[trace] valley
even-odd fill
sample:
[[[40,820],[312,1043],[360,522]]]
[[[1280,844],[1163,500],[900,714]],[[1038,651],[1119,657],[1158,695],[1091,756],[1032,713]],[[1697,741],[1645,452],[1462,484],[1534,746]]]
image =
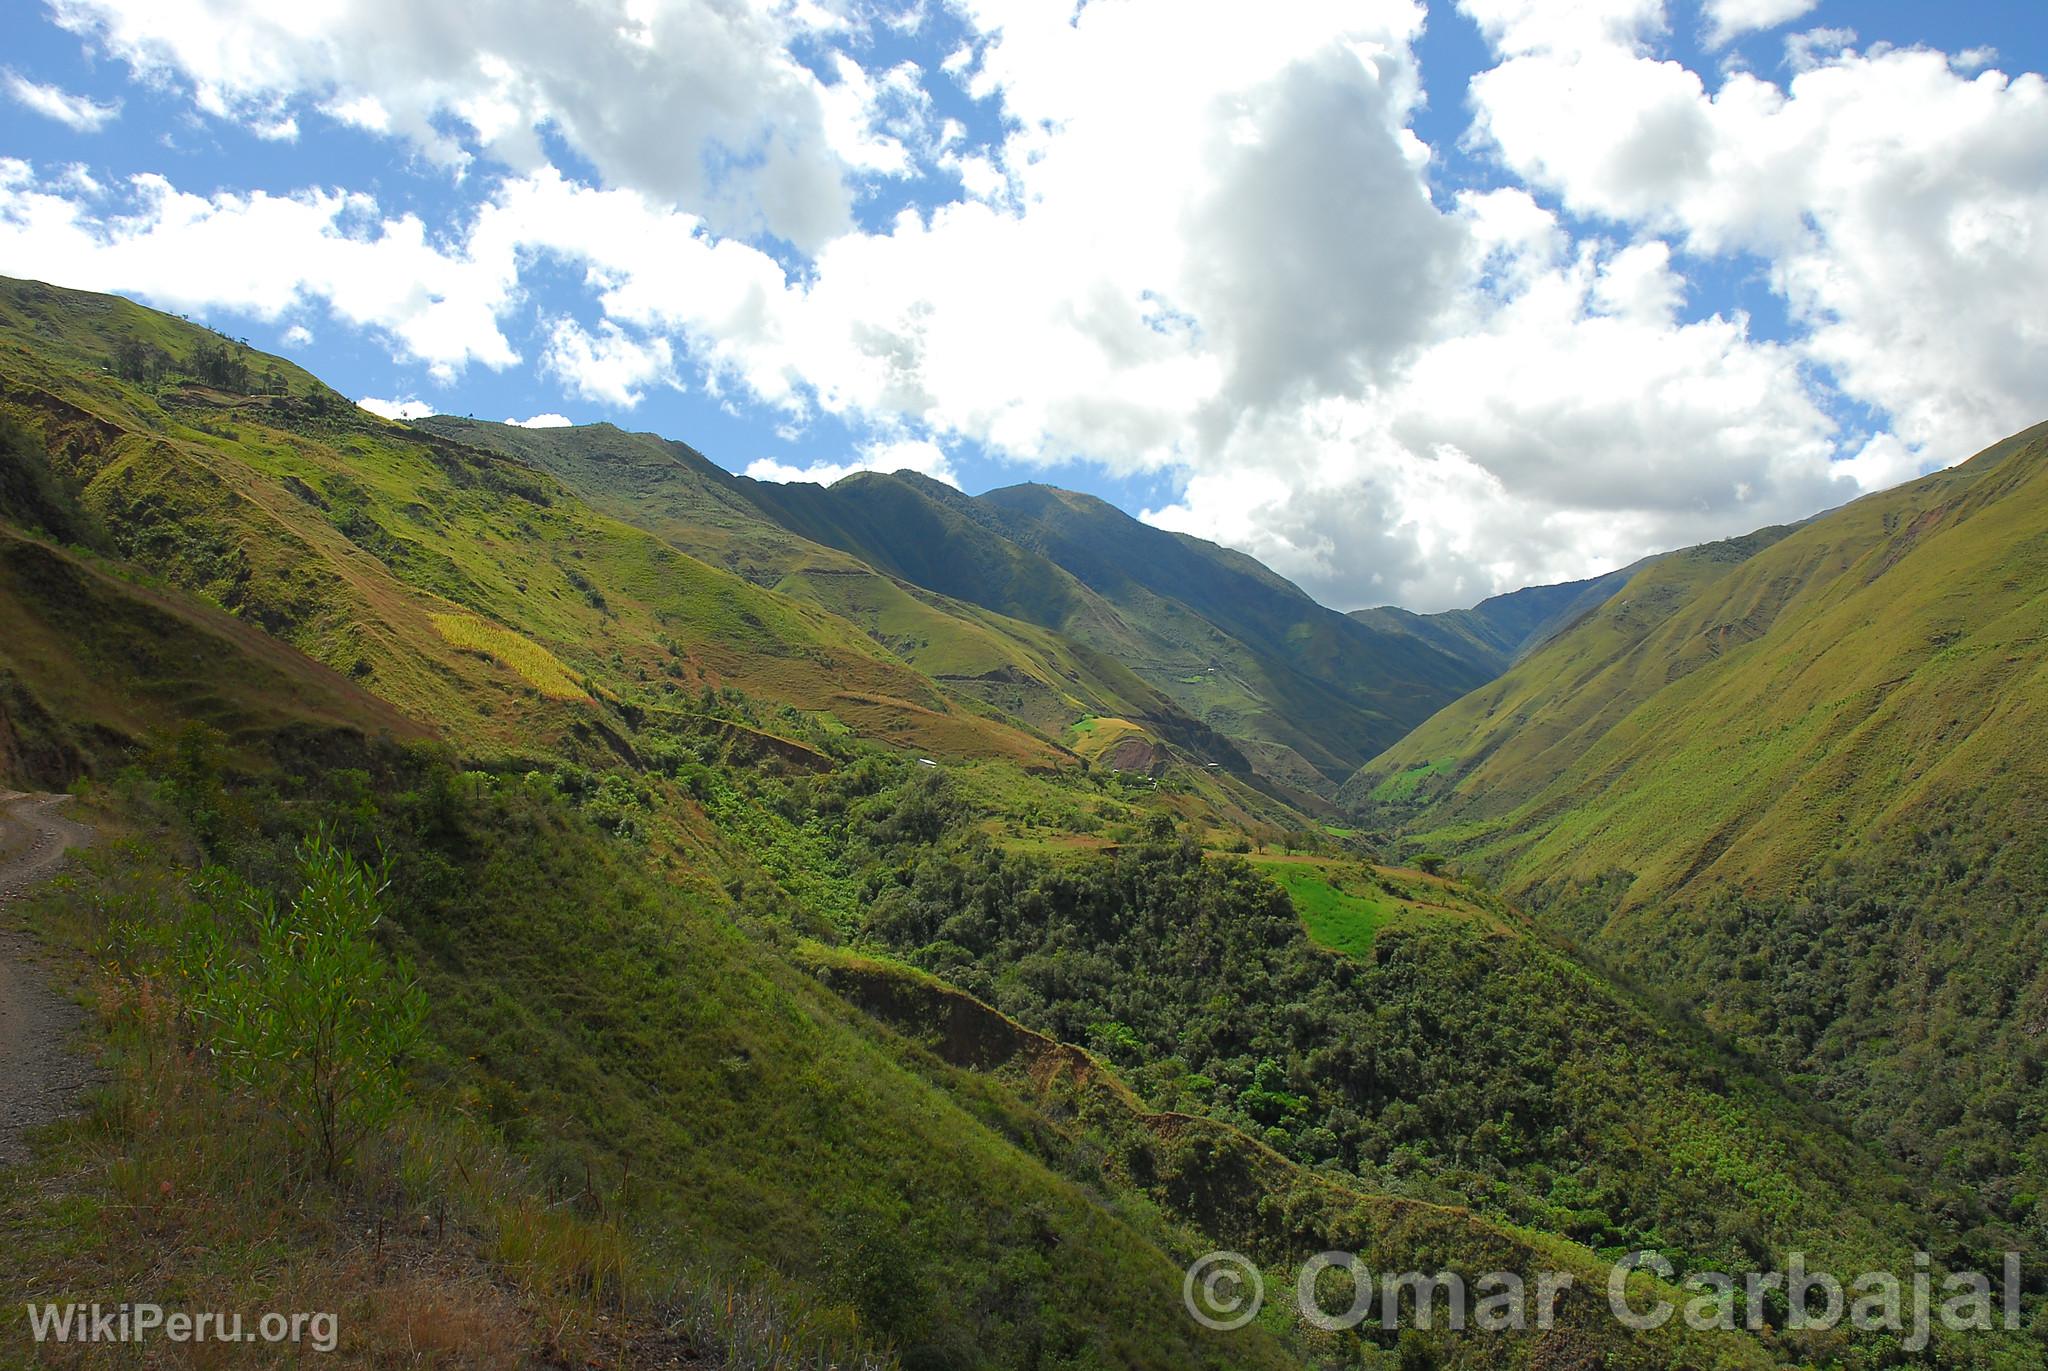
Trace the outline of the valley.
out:
[[[551,428],[372,416],[290,363],[120,298],[0,279],[0,784],[68,791],[101,839],[9,912],[67,967],[107,1080],[0,1178],[0,1276],[28,1299],[114,1297],[169,1264],[192,1302],[328,1301],[356,1362],[751,1367],[2038,1367],[2048,1261],[2029,1266],[2019,1324],[1975,1333],[1802,1328],[1781,1293],[1745,1297],[1737,1327],[1624,1327],[1604,1294],[1614,1261],[1652,1252],[1672,1273],[1781,1270],[1792,1254],[1839,1271],[1995,1271],[2038,1237],[2048,1167],[2044,622],[2048,585],[2048,428],[1816,518],[1437,615],[1329,609],[1249,556],[1139,522],[1098,498],[1033,484],[972,495],[913,473],[856,473],[828,487],[736,477],[684,443],[602,424]],[[1206,1252],[1242,1252],[1283,1293],[1304,1260],[1341,1247],[1382,1272],[1572,1272],[1550,1327],[1320,1327],[1278,1297],[1241,1330],[1189,1319],[1182,1274]],[[367,986],[342,1018],[368,1034],[361,1100],[328,1119],[245,1043],[296,944],[275,930],[354,901],[336,963]],[[26,1337],[20,1301],[0,1311],[0,1347]]]

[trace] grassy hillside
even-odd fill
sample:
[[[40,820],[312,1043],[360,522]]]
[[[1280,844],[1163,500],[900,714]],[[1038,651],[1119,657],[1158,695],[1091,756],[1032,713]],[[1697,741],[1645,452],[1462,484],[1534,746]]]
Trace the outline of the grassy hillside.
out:
[[[728,474],[685,445],[602,426],[532,431],[441,416],[418,427],[504,452],[556,476],[596,506],[692,554],[849,618],[947,686],[1057,732],[1084,713],[1128,717],[1200,759],[1259,773],[1274,793],[1314,804],[1360,762],[1437,706],[1499,669],[1491,652],[1434,641],[1402,627],[1371,627],[1327,610],[1250,558],[1141,524],[1101,502],[1036,486],[973,497],[911,473],[858,473],[830,487],[755,482]]]
[[[707,564],[591,508],[531,466],[370,417],[287,365],[121,300],[11,281],[0,286],[0,402],[43,440],[58,478],[129,563],[268,631],[462,742],[504,748],[601,746],[624,730],[618,707],[659,705],[727,686],[837,720],[856,732],[947,755],[1000,754],[1051,766],[1059,756],[1049,744],[949,700],[931,680],[846,620]],[[225,355],[224,375],[200,376],[197,357]],[[538,683],[521,663],[552,662]]]
[[[1600,610],[1376,759],[1346,789],[1348,801],[1542,907],[1548,925],[1686,1004],[1914,1164],[1978,1182],[2015,1216],[2031,1215],[2044,1177],[2042,1051],[2027,1025],[2048,1009],[2040,914],[2048,887],[2048,657],[2048,426],[2021,433],[1958,467],[1865,499],[1800,527],[1693,550],[1649,565]]]
[[[205,1248],[203,1269],[172,1259],[182,1298],[228,1306],[287,1289],[347,1311],[345,1350],[366,1361],[487,1336],[503,1354],[633,1365],[669,1354],[679,1321],[699,1348],[765,1330],[798,1349],[762,1366],[810,1365],[808,1345],[892,1347],[907,1365],[1254,1366],[1297,1364],[1309,1351],[1284,1316],[1226,1340],[1202,1333],[1180,1311],[1180,1265],[1225,1241],[1250,1247],[1278,1266],[1341,1236],[1390,1263],[1425,1259],[1469,1270],[1566,1266],[1598,1288],[1595,1255],[1470,1215],[1316,1180],[1225,1123],[1129,1120],[1112,1165],[1097,1130],[1043,1074],[934,1069],[927,1050],[870,1020],[874,996],[833,971],[822,987],[784,954],[798,928],[832,934],[840,882],[898,867],[975,806],[932,794],[936,772],[879,753],[833,777],[778,780],[731,760],[682,770],[679,789],[648,775],[455,773],[439,758],[361,743],[347,754],[302,752],[258,777],[236,771],[200,737],[169,770],[126,769],[87,793],[96,823],[152,836],[111,847],[43,901],[40,926],[90,955],[89,989],[112,1040],[114,1083],[90,1121],[63,1135],[40,1170],[0,1180],[0,1217],[12,1239],[0,1271],[28,1293],[114,1300],[180,1249]],[[176,1012],[181,974],[147,950],[176,944],[225,874],[290,893],[290,844],[313,823],[393,863],[388,945],[411,956],[430,1005],[431,1046],[403,1124],[331,1192],[293,1173],[288,1135],[258,1100],[218,1090]],[[1433,1336],[1437,1365],[1524,1365],[1575,1348],[1646,1368],[1665,1364],[1667,1340],[1617,1334],[1583,1294],[1562,1331],[1508,1340]],[[1718,1365],[1764,1364],[1741,1339],[1693,1339]],[[1306,1185],[1321,1197],[1278,1229],[1264,1215]],[[65,705],[73,721],[120,707],[112,693]],[[1374,1344],[1323,1347],[1350,1364],[1380,1365]],[[246,720],[244,745],[297,722]],[[216,865],[198,881],[179,868],[192,848]],[[21,1335],[18,1306],[0,1315],[0,1346]],[[417,1212],[435,1217],[419,1235],[385,1241]],[[1131,1092],[1099,1070],[1088,1079],[1117,1101]],[[168,722],[204,695],[166,700]],[[227,620],[230,642],[260,634]]]
[[[1307,820],[1159,735],[1195,725],[1115,656],[796,537],[682,451],[605,429],[573,443],[382,424],[254,353],[126,303],[20,285],[0,293],[0,457],[0,741],[17,772],[76,784],[107,839],[84,873],[37,905],[36,927],[71,951],[111,1069],[91,1116],[46,1138],[34,1169],[0,1176],[0,1280],[35,1293],[111,1300],[170,1269],[184,1299],[232,1308],[318,1291],[347,1311],[354,1359],[765,1367],[1616,1366],[1895,1365],[1898,1339],[1803,1336],[1775,1305],[1759,1335],[1631,1334],[1601,1309],[1602,1262],[1641,1245],[1679,1267],[1779,1265],[1795,1249],[1846,1270],[1911,1261],[1989,1266],[2025,1216],[2015,1187],[1980,1198],[1844,1135],[1836,1121],[1615,974],[1562,948],[1500,899],[1434,871],[1375,864],[1368,838]],[[261,1008],[219,1009],[292,962],[313,934],[273,945],[265,910],[301,902],[309,834],[339,853],[392,866],[365,956],[425,995],[423,1039],[377,1061],[398,1102],[326,1168],[309,1161],[289,1096],[233,1040]],[[1508,1338],[1442,1329],[1335,1336],[1296,1324],[1281,1297],[1242,1335],[1210,1336],[1181,1307],[1184,1264],[1219,1246],[1251,1252],[1282,1293],[1300,1257],[1336,1245],[1389,1270],[1567,1269],[1582,1279],[1558,1328]],[[852,483],[845,502],[881,529],[914,518],[1027,579],[1051,565],[958,494],[884,477]],[[1175,564],[1194,599],[1248,586],[1297,619],[1259,669],[1286,675],[1354,652],[1292,589],[1246,559],[1158,534],[1211,570]],[[1658,581],[1674,606],[1763,546],[1672,559]],[[1936,1344],[1941,1365],[2026,1366],[2029,1348],[2008,1337]],[[2002,1095],[1963,1073],[1975,1112],[1944,1146],[1980,1145]],[[1545,928],[1575,931],[1599,885],[1552,891]],[[407,997],[358,992],[348,1021],[374,1026]],[[1131,622],[1079,573],[1054,567],[1086,602]],[[1408,768],[1402,799],[1426,803],[1433,771]],[[0,1310],[0,1347],[21,1333],[18,1304]],[[1933,869],[1982,865],[1950,842]]]
[[[1384,631],[1413,636],[1452,656],[1469,659],[1473,664],[1496,675],[1603,603],[1631,579],[1645,564],[1578,581],[1525,588],[1488,598],[1472,608],[1425,615],[1390,606],[1352,611],[1350,618]]]
[[[1406,801],[1422,810],[1418,830],[1498,867],[1510,888],[1625,869],[1635,874],[1631,905],[1720,881],[1780,890],[1831,857],[1964,790],[2029,791],[2048,762],[2036,742],[2044,676],[2038,645],[2048,606],[2048,564],[2038,555],[2048,518],[2048,429],[2031,431],[1954,469],[1864,500],[1788,534],[1773,531],[1667,558],[1642,571],[1589,621],[1432,720],[1374,762],[1346,793],[1359,802],[1427,766]]]
[[[762,726],[784,717],[737,695],[735,678],[798,693],[806,678],[897,690],[960,724],[959,750],[1025,784],[1030,736],[950,707],[922,677],[842,621],[693,561],[474,450],[425,443],[347,411],[94,373],[83,358],[130,323],[171,347],[217,345],[125,303],[85,300],[90,331],[74,331],[64,298],[23,286],[13,324],[73,340],[77,350],[10,349],[4,396],[40,444],[9,447],[9,520],[57,523],[110,554],[70,553],[12,525],[0,528],[0,730],[9,780],[80,783],[109,844],[85,877],[48,895],[38,922],[77,952],[112,1051],[110,1093],[33,1174],[0,1178],[9,1288],[103,1300],[126,1297],[172,1253],[204,1248],[205,1264],[171,1258],[180,1296],[237,1307],[283,1287],[344,1305],[363,1361],[444,1351],[611,1365],[607,1331],[645,1338],[654,1365],[680,1308],[702,1353],[723,1347],[736,1297],[772,1347],[754,1366],[812,1365],[810,1346],[870,1346],[920,1365],[1283,1365],[1276,1333],[1252,1331],[1223,1349],[1180,1310],[1178,1264],[1208,1242],[1112,1192],[1062,1153],[1019,1144],[1045,1127],[1023,1103],[977,1088],[956,1099],[900,1060],[892,1040],[779,952],[797,927],[818,932],[845,918],[843,880],[786,819],[752,798],[761,776],[831,769],[832,756]],[[283,1113],[210,1076],[206,1022],[185,1012],[179,945],[233,919],[208,894],[235,880],[290,898],[293,844],[315,824],[394,869],[386,948],[412,956],[430,1005],[431,1044],[403,1120],[330,1189],[297,1169]],[[868,721],[829,693],[801,722],[814,737],[932,745],[931,731],[898,732],[915,700],[880,700]],[[630,651],[676,660],[665,639],[738,664],[712,700],[645,687]],[[430,714],[463,690],[483,697],[474,711],[443,710],[442,733],[470,758],[560,755],[556,770],[456,771],[443,754],[394,747],[429,734],[398,706]],[[300,652],[363,627],[392,632],[338,674]],[[392,1204],[438,1215],[431,1240],[384,1241]],[[428,510],[400,539],[387,519],[401,492]],[[536,573],[555,556],[584,579],[559,596]],[[0,1321],[1,1360],[25,1337],[17,1304]],[[868,761],[899,778],[923,768],[886,748]],[[872,771],[857,771],[834,793],[864,797]],[[461,535],[506,543],[463,556]],[[157,1197],[139,1230],[132,1195]]]
[[[349,681],[236,619],[178,596],[136,585],[20,531],[0,526],[0,780],[35,788],[61,788],[88,772],[119,764],[131,752],[195,720],[219,731],[236,750],[261,761],[277,747],[309,751],[352,738],[423,738],[429,731]]]
[[[1010,539],[1062,566],[1144,635],[1146,656],[1131,665],[1217,728],[1234,737],[1283,749],[1308,765],[1294,767],[1297,782],[1322,774],[1334,780],[1424,718],[1440,703],[1486,679],[1491,672],[1408,636],[1385,633],[1329,610],[1248,557],[1140,523],[1099,499],[1029,484],[990,492],[975,501]]]
[[[857,624],[877,642],[957,697],[999,710],[1056,739],[1086,714],[1114,714],[1138,720],[1154,738],[1189,750],[1198,759],[1249,769],[1231,746],[1114,658],[1007,615],[1002,604],[984,605],[950,598],[942,579],[913,577],[886,561],[869,562],[804,535],[805,520],[775,521],[777,488],[731,476],[683,444],[600,425],[538,431],[436,415],[416,426],[518,458],[555,476],[593,507],[648,531],[672,547]],[[948,546],[948,530],[919,529],[914,542],[935,556]]]

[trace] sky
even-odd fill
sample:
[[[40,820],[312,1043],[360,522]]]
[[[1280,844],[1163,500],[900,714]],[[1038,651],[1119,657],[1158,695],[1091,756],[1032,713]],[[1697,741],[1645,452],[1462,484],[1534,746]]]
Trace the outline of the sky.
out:
[[[1959,460],[2048,413],[2048,8],[2034,0],[1481,0],[1435,1],[983,0],[359,0],[14,0],[0,64],[0,273],[131,295],[289,357],[388,417],[440,411],[535,424],[606,421],[685,440],[729,468],[765,479],[830,481],[856,468],[914,469],[974,491],[1036,479],[1096,493],[1148,521],[1246,550],[1337,609],[1390,603],[1430,612],[1807,515]]]

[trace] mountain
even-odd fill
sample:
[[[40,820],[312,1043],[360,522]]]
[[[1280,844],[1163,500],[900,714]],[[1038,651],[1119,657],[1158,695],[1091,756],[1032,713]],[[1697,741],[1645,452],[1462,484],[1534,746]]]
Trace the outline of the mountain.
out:
[[[1653,560],[1596,611],[1372,761],[1343,791],[1350,807],[1499,882],[1562,936],[1682,1004],[1916,1164],[1948,1172],[2029,1213],[2047,1173],[2032,1140],[2048,1105],[2037,1025],[2048,1020],[2048,971],[2039,916],[2048,892],[2048,433],[2047,424],[2018,434],[1961,464],[1805,523]]]
[[[1052,560],[1110,604],[1145,636],[1145,656],[1130,665],[1225,733],[1255,747],[1276,771],[1287,771],[1306,784],[1311,778],[1298,763],[1335,780],[1348,772],[1350,757],[1371,755],[1447,700],[1485,680],[1488,673],[1426,644],[1378,630],[1330,610],[1254,560],[1198,539],[1146,525],[1096,498],[1038,484],[989,491],[975,501],[1013,541]]]
[[[745,1364],[765,1346],[794,1366],[1772,1366],[1883,1357],[1884,1340],[1621,1327],[1605,1311],[1606,1259],[1652,1247],[1687,1269],[1778,1264],[1794,1250],[1847,1271],[1936,1260],[1992,1268],[2020,1224],[2016,1188],[1977,1193],[1852,1137],[1796,1090],[1574,944],[1564,902],[1530,917],[1480,886],[1386,861],[1372,841],[1231,776],[1228,743],[1079,628],[1124,645],[1199,639],[1327,711],[1365,711],[1317,662],[1389,672],[1378,632],[1322,609],[1253,561],[1036,487],[977,499],[908,476],[864,476],[832,488],[761,488],[648,435],[378,421],[283,362],[123,300],[0,282],[0,778],[77,786],[79,809],[116,839],[21,914],[73,967],[105,1041],[106,1096],[0,1205],[0,1283],[35,1288],[60,1269],[82,1298],[108,1298],[167,1251],[193,1302],[244,1308],[288,1278],[345,1310],[353,1360],[396,1363],[487,1335],[508,1363]],[[1205,1251],[1246,1252],[1283,1291],[1304,1259],[1353,1247],[1377,1270],[1571,1272],[1556,1328],[1327,1333],[1272,1310],[1241,1337],[1212,1336],[1184,1315],[1183,1272]],[[397,1101],[324,1169],[308,1165],[293,1094],[268,1079],[308,1054],[237,1055],[224,1035],[272,1022],[264,987],[332,929],[267,918],[315,898],[378,901],[351,957],[320,962],[358,1030],[386,1023],[405,1000],[355,983],[366,964],[416,982],[420,1041],[356,1062]],[[1694,589],[1755,548],[1663,559],[1662,584]],[[2018,1334],[1936,1344],[1945,1365],[2011,1365]],[[362,880],[322,883],[308,850],[368,864]],[[966,590],[1017,610],[1055,604],[1074,635],[965,598]],[[1997,869],[1950,846],[1934,869]],[[23,1325],[0,1308],[0,1347]]]
[[[247,762],[271,765],[281,756],[354,755],[371,739],[420,740],[432,732],[347,679],[291,650],[260,630],[208,606],[124,580],[44,540],[0,523],[0,776],[40,788],[61,788],[88,774],[111,770],[154,739],[167,740],[195,722],[217,731]]]
[[[777,489],[730,475],[684,444],[602,425],[538,431],[436,415],[416,427],[516,458],[562,481],[593,507],[649,532],[676,549],[860,626],[876,643],[929,677],[951,696],[1024,722],[1063,745],[1087,751],[1074,726],[1097,716],[1127,721],[1152,740],[1185,750],[1192,760],[1247,772],[1250,766],[1230,744],[1116,659],[990,607],[953,598],[934,587],[806,537],[803,519],[778,520],[768,502]],[[944,535],[923,529],[922,541],[944,547]]]
[[[620,735],[618,704],[675,709],[700,690],[734,687],[938,754],[999,753],[1056,765],[1060,750],[985,711],[955,704],[930,679],[845,619],[702,562],[584,504],[552,478],[520,462],[371,417],[297,369],[125,301],[16,282],[0,293],[0,387],[47,438],[59,477],[111,536],[111,549],[184,591],[213,600],[464,743],[504,748],[610,746]],[[226,374],[165,373],[170,360],[203,356]]]
[[[1385,632],[1409,634],[1449,655],[1470,661],[1475,667],[1496,675],[1614,595],[1645,563],[1640,562],[1630,567],[1579,581],[1528,587],[1488,598],[1471,608],[1424,615],[1391,606],[1352,611],[1351,618]]]
[[[1129,717],[1201,758],[1255,770],[1286,794],[1314,804],[1364,760],[1441,704],[1495,673],[1491,660],[1339,616],[1249,557],[1141,523],[1100,500],[1043,486],[1022,486],[973,497],[914,473],[856,473],[829,487],[758,482],[731,475],[684,445],[599,425],[531,431],[437,415],[417,426],[517,457],[558,477],[599,507],[707,560],[845,614],[954,685],[998,671],[1047,684],[1040,670],[981,652],[969,663],[944,661],[943,647],[960,642],[960,630],[905,604],[906,595],[937,615],[973,618],[1011,640],[1032,638],[1026,626],[1059,634],[1075,658],[1053,668],[1068,682],[1114,674],[1083,712]],[[1061,707],[1027,706],[1025,717],[1052,732]]]

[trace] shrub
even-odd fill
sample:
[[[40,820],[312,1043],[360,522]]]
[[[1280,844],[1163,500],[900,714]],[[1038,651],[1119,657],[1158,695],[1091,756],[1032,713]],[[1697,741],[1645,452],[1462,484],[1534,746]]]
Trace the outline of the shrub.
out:
[[[403,1100],[404,1062],[421,1041],[426,1000],[406,966],[386,959],[373,938],[389,873],[367,867],[319,834],[297,849],[300,890],[288,908],[225,873],[210,873],[198,915],[179,942],[180,971],[187,984],[187,1006],[227,1077],[272,1104],[333,1180],[361,1138],[391,1120]]]

